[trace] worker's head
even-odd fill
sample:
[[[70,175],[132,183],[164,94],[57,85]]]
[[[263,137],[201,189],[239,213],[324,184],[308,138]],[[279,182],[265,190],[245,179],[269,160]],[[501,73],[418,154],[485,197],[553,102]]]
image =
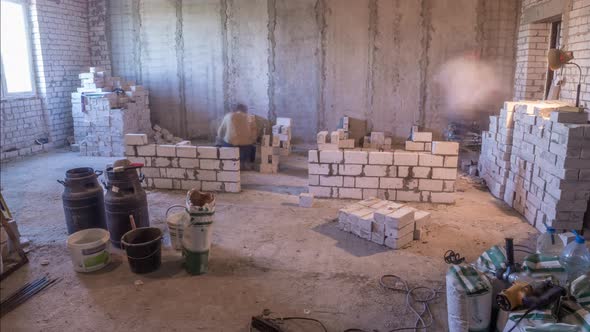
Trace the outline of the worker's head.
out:
[[[240,103],[235,107],[234,112],[241,112],[248,113],[248,107],[244,104]]]

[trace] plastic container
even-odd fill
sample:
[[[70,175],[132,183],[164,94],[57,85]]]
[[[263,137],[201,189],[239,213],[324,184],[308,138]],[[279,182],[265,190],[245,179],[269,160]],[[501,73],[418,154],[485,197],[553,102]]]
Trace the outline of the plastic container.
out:
[[[208,272],[208,262],[210,250],[212,233],[212,225],[214,220],[215,206],[215,196],[211,193],[204,193],[192,188],[187,194],[186,205],[190,218],[186,218],[184,222],[182,242],[183,254],[185,258],[185,268],[188,273],[192,275],[200,275]]]
[[[130,268],[131,268],[132,272],[139,274],[152,272],[158,269],[161,264],[161,248],[162,232],[159,228],[151,227],[141,227],[125,233],[121,239],[121,245],[126,251]]]
[[[176,250],[182,250],[182,241],[184,229],[184,225],[190,218],[185,206],[181,205],[172,205],[166,212],[166,222],[168,227],[172,248]],[[184,210],[176,213],[168,214],[174,208],[181,208]]]
[[[546,233],[541,234],[537,239],[537,253],[541,254],[545,256],[555,256],[559,257],[564,249],[564,244],[560,237],[556,233],[555,229],[551,227],[547,227]]]
[[[92,228],[76,232],[68,237],[67,242],[67,246],[69,250],[75,272],[91,272],[99,270],[108,265],[110,261],[109,243],[109,231],[99,228]]]
[[[560,262],[566,269],[568,283],[571,282],[580,276],[590,271],[590,252],[586,246],[584,238],[574,232],[576,240],[566,246],[560,258]]]

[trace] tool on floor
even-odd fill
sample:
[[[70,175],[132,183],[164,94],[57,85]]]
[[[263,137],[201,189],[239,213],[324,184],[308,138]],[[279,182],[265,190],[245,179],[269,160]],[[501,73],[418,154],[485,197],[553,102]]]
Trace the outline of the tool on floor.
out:
[[[528,314],[534,310],[549,306],[560,301],[562,297],[566,295],[567,291],[561,286],[555,285],[550,282],[544,282],[536,288],[531,286],[529,294],[520,293],[525,295],[523,296],[512,297],[512,301],[516,301],[520,302],[520,307],[528,309],[521,317],[508,332],[513,331]],[[558,303],[556,307],[560,306]],[[499,306],[500,302],[498,302]]]
[[[523,271],[519,264],[515,263],[514,253],[515,249],[514,242],[512,238],[505,238],[506,263],[506,268],[500,268],[496,273],[496,278],[503,281],[508,282],[512,281],[510,277]]]
[[[129,219],[132,231],[133,230],[135,230],[137,228],[133,215],[129,215]]]
[[[50,278],[47,276],[43,277],[28,283],[13,293],[5,299],[0,303],[0,317],[2,317],[9,312],[13,310],[36,294],[45,289],[53,285],[61,280],[61,278]]]

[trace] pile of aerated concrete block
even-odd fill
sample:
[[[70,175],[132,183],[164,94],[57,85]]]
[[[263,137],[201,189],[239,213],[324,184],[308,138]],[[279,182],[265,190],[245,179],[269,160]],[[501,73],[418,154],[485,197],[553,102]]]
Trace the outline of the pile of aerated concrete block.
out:
[[[261,173],[278,173],[279,167],[280,157],[289,155],[291,151],[291,130],[292,120],[289,118],[277,118],[277,124],[272,127],[272,135],[263,135],[262,140],[260,153],[261,157],[260,170]]]
[[[360,149],[334,150],[310,150],[308,158],[309,190],[316,197],[365,199],[371,197],[375,197],[391,200],[440,203],[455,203],[455,181],[457,177],[458,151],[459,145],[455,142],[432,141],[432,133],[422,133],[416,132],[411,143],[419,145],[421,151],[396,150],[392,151],[364,151]],[[426,151],[427,144],[431,151]]]
[[[82,155],[93,156],[123,156],[125,152],[124,135],[128,133],[151,133],[151,126],[148,93],[143,87],[131,82],[125,81],[118,77],[106,76],[105,72],[98,68],[91,67],[89,72],[79,74],[81,86],[77,91],[71,94],[72,100],[72,114],[74,122],[74,140]],[[119,93],[113,92],[113,89],[118,89]]]
[[[395,249],[399,249],[409,244],[414,240],[420,240],[422,229],[430,218],[430,214],[402,204],[376,198],[370,198],[339,209],[338,222],[338,226],[341,230],[352,233],[364,239]]]
[[[284,118],[280,117],[276,119],[276,124],[272,128],[272,135],[278,137],[278,142],[279,154],[282,156],[287,156],[290,154],[292,147],[291,148],[292,128],[292,118]]]
[[[125,139],[126,147],[125,152],[127,159],[134,163],[140,163],[145,164],[141,171],[145,176],[144,184],[149,188],[166,189],[178,189],[189,190],[195,188],[205,191],[236,192],[241,192],[239,148],[220,148],[209,146],[192,146],[186,141],[180,144],[170,145],[149,144],[147,134],[126,134]]]
[[[498,117],[494,116],[490,117],[490,130],[482,134],[482,150],[479,163],[479,171],[494,196],[504,201],[524,216],[529,223],[544,232],[547,225],[560,230],[582,229],[584,217],[590,198],[590,124],[588,124],[588,114],[558,102],[506,102]]]
[[[260,173],[264,173],[268,174],[273,173],[278,173],[279,168],[280,154],[280,141],[278,135],[263,135],[262,139],[261,148],[261,154]]]

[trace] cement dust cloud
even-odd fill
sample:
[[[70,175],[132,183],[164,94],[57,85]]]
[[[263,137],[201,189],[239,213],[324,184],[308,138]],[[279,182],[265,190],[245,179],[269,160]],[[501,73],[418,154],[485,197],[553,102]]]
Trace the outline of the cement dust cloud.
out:
[[[501,106],[503,101],[510,98],[510,79],[506,77],[502,77],[498,72],[500,71],[489,62],[484,61],[475,56],[459,56],[443,64],[435,77],[435,81],[438,87],[444,96],[445,109],[449,120],[476,120],[496,111]]]

